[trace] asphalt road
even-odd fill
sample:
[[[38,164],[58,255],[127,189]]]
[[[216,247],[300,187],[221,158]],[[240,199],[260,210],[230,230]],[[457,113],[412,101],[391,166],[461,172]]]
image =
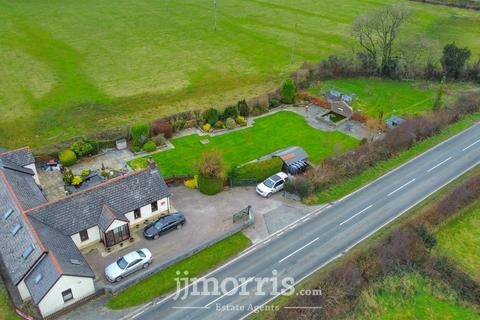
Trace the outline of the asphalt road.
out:
[[[170,296],[160,301],[155,301],[135,311],[127,318],[134,319],[173,319],[177,320],[198,319],[241,319],[248,316],[257,307],[263,306],[276,297],[283,289],[301,281],[329,262],[347,252],[354,246],[374,233],[454,179],[480,163],[480,122],[475,125],[361,189],[323,210],[312,213],[258,244],[227,264],[207,275],[208,279],[217,279],[223,287],[219,295],[192,295],[193,289],[212,293],[213,284],[199,281],[180,292],[182,295],[188,292],[185,299]],[[274,279],[280,284],[275,288]],[[259,279],[269,280],[262,283]]]

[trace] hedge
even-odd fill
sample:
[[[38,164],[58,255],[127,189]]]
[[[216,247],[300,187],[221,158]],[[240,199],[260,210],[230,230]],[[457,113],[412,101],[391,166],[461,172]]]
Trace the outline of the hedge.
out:
[[[63,151],[59,154],[59,159],[63,166],[67,167],[71,166],[75,164],[77,160],[77,157],[75,153],[71,150],[68,149]]]
[[[224,179],[222,178],[208,178],[201,175],[198,175],[198,187],[200,192],[207,195],[213,195],[218,193],[222,191],[223,189],[224,183]]]
[[[280,157],[273,157],[273,158],[266,160],[259,161],[250,163],[238,168],[233,178],[240,180],[254,180],[260,182],[264,180],[270,176],[282,170],[283,162]]]

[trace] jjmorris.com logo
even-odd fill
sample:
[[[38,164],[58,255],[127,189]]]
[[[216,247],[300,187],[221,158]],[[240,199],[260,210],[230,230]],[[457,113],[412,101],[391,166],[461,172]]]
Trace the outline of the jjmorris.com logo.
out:
[[[229,277],[219,280],[213,277],[205,277],[200,279],[188,277],[189,271],[176,271],[177,278],[175,278],[177,290],[173,298],[175,300],[179,299],[184,300],[189,296],[215,296],[232,295],[247,296],[251,295],[262,296],[268,295],[275,296],[283,295],[288,296],[295,294],[295,290],[294,286],[295,280],[291,277],[278,278],[278,271],[273,269],[270,277]],[[322,295],[320,288],[315,290],[302,290],[296,295]]]

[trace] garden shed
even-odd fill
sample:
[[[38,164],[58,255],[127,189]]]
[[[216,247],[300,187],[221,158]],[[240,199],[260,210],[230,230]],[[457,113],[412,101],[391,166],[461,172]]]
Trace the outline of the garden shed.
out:
[[[297,174],[305,171],[308,167],[308,155],[302,147],[296,146],[292,146],[294,147],[289,147],[278,151],[273,153],[271,157],[280,157],[284,163],[284,170],[291,174]]]
[[[397,126],[406,121],[406,120],[402,118],[395,115],[391,116],[386,122],[388,127],[391,129],[395,128]]]

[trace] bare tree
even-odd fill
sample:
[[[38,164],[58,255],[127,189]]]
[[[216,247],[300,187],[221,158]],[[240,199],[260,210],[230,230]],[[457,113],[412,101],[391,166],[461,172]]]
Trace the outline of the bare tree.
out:
[[[402,26],[407,20],[409,16],[409,10],[403,6],[399,5],[392,5],[358,16],[352,26],[352,35],[357,39],[359,44],[362,48],[367,58],[379,68],[381,72],[386,73],[391,68],[391,64],[395,62],[393,58],[393,52],[394,44],[398,36],[399,31]]]

